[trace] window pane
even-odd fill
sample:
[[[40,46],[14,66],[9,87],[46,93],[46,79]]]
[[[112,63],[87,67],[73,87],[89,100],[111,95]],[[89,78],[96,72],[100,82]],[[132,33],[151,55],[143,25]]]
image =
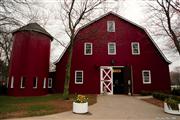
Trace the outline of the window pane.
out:
[[[83,81],[83,77],[82,79],[83,75],[83,72],[76,72],[76,83],[82,83]]]
[[[115,22],[113,21],[109,21],[107,22],[108,32],[115,32]]]
[[[21,76],[21,88],[25,88],[26,77],[25,79],[24,75],[22,78]]]
[[[115,45],[116,44],[112,43],[107,44],[109,45],[109,50],[108,50],[110,54],[115,54]]]
[[[52,78],[48,78],[48,88],[52,88]]]
[[[37,88],[37,77],[34,77],[33,80],[33,88]]]
[[[140,52],[139,47],[139,43],[132,43],[132,54],[139,54]]]
[[[146,83],[150,83],[150,71],[143,71],[143,82]]]
[[[91,44],[86,44],[86,53],[88,54],[89,53],[90,55],[91,51]]]

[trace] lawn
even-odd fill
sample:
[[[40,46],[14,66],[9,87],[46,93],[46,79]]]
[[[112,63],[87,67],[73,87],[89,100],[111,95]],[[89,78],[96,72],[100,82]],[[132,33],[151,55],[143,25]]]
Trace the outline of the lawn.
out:
[[[23,117],[34,116],[45,115],[50,114],[63,112],[72,110],[72,99],[74,95],[71,95],[70,100],[63,100],[62,98],[62,94],[50,94],[50,95],[34,97],[18,97],[4,96],[0,96],[0,119],[7,118]],[[87,95],[89,99],[89,104],[91,105],[97,102],[97,96],[95,95]]]

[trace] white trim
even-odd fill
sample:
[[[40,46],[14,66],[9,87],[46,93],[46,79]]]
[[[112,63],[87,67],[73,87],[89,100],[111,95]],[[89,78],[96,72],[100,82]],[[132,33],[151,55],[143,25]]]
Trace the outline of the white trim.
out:
[[[48,88],[52,88],[52,78],[48,78]]]
[[[43,83],[43,88],[46,88],[46,78],[45,76]]]
[[[114,42],[108,42],[108,55],[116,55],[116,43]],[[111,43],[114,47],[114,53],[110,53],[110,45]]]
[[[111,20],[112,21],[107,21],[107,32],[111,32],[115,32],[115,21]],[[112,24],[113,22],[113,29],[114,30],[110,31],[109,27],[111,22]]]
[[[12,75],[11,80],[10,88],[14,88],[14,75],[13,77]]]
[[[35,80],[33,77],[33,88],[35,88],[36,89],[38,85],[38,77],[35,77]],[[36,82],[35,87],[34,84],[34,79]]]
[[[151,84],[151,71],[149,70],[142,70],[142,72],[143,84]],[[149,78],[149,82],[146,82],[145,79],[144,72],[148,72],[149,76],[148,80]]]
[[[107,13],[102,15],[102,16],[99,17],[84,25],[79,28],[78,29],[76,33],[75,32],[75,37],[79,31],[84,28],[99,20],[104,17],[110,14],[112,14],[122,19],[135,26],[145,31],[145,32],[148,36],[159,52],[164,59],[167,63],[171,63],[165,56],[157,45],[152,38],[145,28],[127,19],[111,11]],[[57,61],[54,62],[55,64],[59,62],[67,49],[68,48],[70,43],[69,42],[66,48],[65,48],[63,52],[57,60]]]
[[[22,79],[26,77],[22,76],[21,75],[21,79],[20,88],[22,89],[26,87],[24,85],[23,87],[23,82],[25,82],[25,79]]]
[[[131,42],[131,45],[132,55],[140,55],[140,46],[139,42]],[[138,53],[135,53],[133,47],[134,44],[137,44],[138,48]]]
[[[84,55],[92,55],[93,53],[93,47],[92,43],[88,42],[85,42],[84,45]],[[91,49],[90,53],[86,53],[86,47],[88,43],[91,47]]]
[[[75,70],[75,84],[83,84],[83,79],[84,75],[83,74],[83,70]],[[82,74],[82,82],[77,82],[76,78],[77,76],[76,77],[77,73],[77,72],[81,72]]]

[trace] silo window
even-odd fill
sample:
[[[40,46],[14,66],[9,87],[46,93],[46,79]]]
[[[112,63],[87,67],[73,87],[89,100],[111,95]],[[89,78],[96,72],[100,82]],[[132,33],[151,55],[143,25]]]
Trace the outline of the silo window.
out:
[[[52,78],[48,78],[48,88],[52,88]]]
[[[33,80],[33,88],[37,88],[38,82],[38,77],[34,77]]]
[[[21,83],[20,88],[25,88],[25,85],[26,79],[23,75],[21,78]]]
[[[10,88],[14,88],[14,77],[12,75],[11,80]]]
[[[46,78],[44,78],[43,87],[44,88],[46,88]]]

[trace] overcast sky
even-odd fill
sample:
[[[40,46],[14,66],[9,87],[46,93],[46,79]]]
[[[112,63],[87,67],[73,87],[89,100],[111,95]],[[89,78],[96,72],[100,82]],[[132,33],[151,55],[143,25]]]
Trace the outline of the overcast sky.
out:
[[[146,28],[147,26],[145,21],[147,18],[147,14],[145,11],[145,5],[146,7],[145,1],[147,2],[150,0],[125,0],[125,2],[121,3],[122,2],[117,2],[118,0],[111,0],[107,0],[106,6],[108,7],[109,11],[113,11],[117,9],[117,6],[120,6],[118,7],[119,11],[118,14],[137,24]],[[58,14],[57,13],[56,9],[59,7],[56,1],[57,0],[41,0],[42,3],[44,3],[44,5],[43,7],[47,14],[49,11],[51,14],[49,17],[49,19],[47,25],[46,24],[45,28],[49,33],[60,41],[61,41],[67,44],[69,40],[69,39],[66,34],[60,20],[59,21],[58,15],[54,16],[54,14]],[[166,47],[163,41],[164,40],[158,40],[152,36],[154,40],[163,52],[167,58],[167,59],[171,61],[172,63],[170,66],[170,70],[174,69],[174,67],[179,66],[180,66],[180,57],[176,54],[163,51],[164,48]],[[51,57],[51,61],[55,61],[61,54],[64,49],[65,48],[61,46],[54,40],[51,45],[51,52],[52,50]],[[120,1],[124,1],[123,0],[119,0]],[[95,17],[99,17],[98,15]]]

